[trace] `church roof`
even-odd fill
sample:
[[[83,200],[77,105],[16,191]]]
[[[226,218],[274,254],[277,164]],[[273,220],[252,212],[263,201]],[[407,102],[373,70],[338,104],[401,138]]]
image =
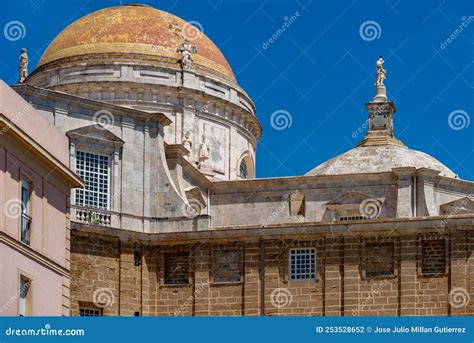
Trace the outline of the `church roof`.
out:
[[[38,63],[37,68],[50,62],[66,58],[77,58],[87,56],[96,58],[101,55],[110,60],[110,54],[126,54],[133,55],[135,59],[156,60],[176,65],[180,58],[178,48],[186,38],[197,50],[193,56],[194,64],[205,72],[222,76],[235,83],[235,78],[229,64],[221,52],[211,40],[193,25],[180,18],[169,13],[144,5],[125,5],[102,9],[82,17],[67,27],[54,39],[46,50]]]
[[[366,173],[388,172],[395,168],[408,167],[423,168],[427,168],[439,171],[441,176],[451,177],[456,178],[456,174],[435,158],[423,152],[410,149],[404,146],[391,144],[386,145],[358,146],[321,164],[307,173],[308,176],[317,175],[361,174]]]
[[[323,175],[360,174],[388,172],[395,168],[425,168],[438,171],[441,176],[457,178],[456,174],[435,158],[423,152],[409,149],[399,140],[395,139],[394,135],[393,118],[397,111],[393,103],[388,99],[385,85],[386,71],[383,66],[384,61],[381,55],[376,64],[375,97],[365,104],[368,112],[368,130],[365,137],[356,147],[321,164],[308,172],[306,176]]]

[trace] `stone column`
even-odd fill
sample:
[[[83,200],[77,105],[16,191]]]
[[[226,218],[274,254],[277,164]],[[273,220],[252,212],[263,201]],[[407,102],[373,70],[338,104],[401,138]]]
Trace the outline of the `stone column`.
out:
[[[412,234],[408,235],[400,236],[400,266],[399,270],[400,276],[399,288],[400,314],[402,316],[411,316],[416,315],[416,298],[417,289],[416,291],[417,271],[417,238],[416,234]]]
[[[456,294],[469,294],[469,290],[467,276],[468,278],[467,269],[468,268],[467,261],[468,257],[467,244],[467,232],[463,231],[453,230],[450,234],[450,240],[449,238],[450,246],[450,287],[453,295]],[[458,308],[457,306],[450,306],[450,314],[454,316],[463,316],[468,315],[468,306],[462,306]],[[471,299],[472,302],[474,299]]]
[[[436,179],[440,172],[431,169],[425,168],[418,169],[416,174],[418,179],[417,184],[417,216],[435,216],[439,215],[439,209],[436,205],[434,188]]]
[[[260,266],[260,251],[259,242],[248,242],[245,246],[243,254],[243,288],[244,316],[256,316],[260,315],[260,305],[262,300],[260,294],[260,288],[261,286],[259,270]]]
[[[211,252],[208,245],[200,245],[194,252],[194,300],[194,316],[206,316],[210,315],[209,303],[211,299],[210,284],[210,262]]]
[[[159,251],[158,246],[148,245],[150,246],[142,246],[142,316],[157,316],[157,299],[158,285]]]
[[[342,282],[341,267],[343,264],[342,254],[343,240],[341,237],[331,238],[325,238],[324,248],[325,246],[324,285],[324,316],[342,316]]]
[[[133,244],[128,242],[121,242],[120,257],[120,292],[119,296],[120,306],[120,316],[134,316],[136,312],[142,313],[141,304],[141,297],[142,293],[141,284],[142,283],[141,266],[135,266],[134,259],[134,254],[135,248]]]
[[[343,257],[344,263],[344,316],[351,316],[358,315],[358,310],[360,295],[359,283],[360,281],[360,275],[359,270],[361,245],[358,236],[357,238],[349,234],[343,238],[344,249],[344,253]]]
[[[396,216],[397,218],[402,217],[415,217],[414,191],[414,187],[413,183],[414,177],[416,170],[415,168],[393,168],[392,171],[397,177],[397,193]]]

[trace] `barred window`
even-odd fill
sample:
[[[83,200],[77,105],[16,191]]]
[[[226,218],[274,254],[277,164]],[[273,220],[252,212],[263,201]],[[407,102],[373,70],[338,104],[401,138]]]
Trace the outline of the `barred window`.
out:
[[[289,254],[289,280],[312,280],[316,279],[316,248],[298,248],[296,249],[290,249]]]
[[[214,258],[213,279],[215,283],[236,282],[241,282],[241,251],[237,250],[230,250],[228,251],[216,251],[214,254]]]
[[[75,195],[76,205],[95,208],[108,209],[109,172],[109,157],[92,153],[80,151],[76,151],[76,172],[85,182],[85,187],[82,189],[77,189]]]
[[[80,316],[102,316],[102,309],[96,308],[80,308]]]
[[[189,252],[180,252],[178,253],[166,253],[164,257],[165,259],[165,268],[164,283],[174,285],[184,284],[188,284],[189,268]]]

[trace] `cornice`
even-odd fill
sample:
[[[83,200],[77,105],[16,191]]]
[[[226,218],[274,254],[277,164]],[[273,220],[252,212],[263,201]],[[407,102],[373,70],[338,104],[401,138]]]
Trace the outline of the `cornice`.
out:
[[[0,230],[0,243],[2,243],[25,256],[30,259],[44,266],[54,272],[62,276],[70,278],[70,272],[68,269],[47,257],[31,248],[31,247],[24,244],[15,239],[4,232]]]

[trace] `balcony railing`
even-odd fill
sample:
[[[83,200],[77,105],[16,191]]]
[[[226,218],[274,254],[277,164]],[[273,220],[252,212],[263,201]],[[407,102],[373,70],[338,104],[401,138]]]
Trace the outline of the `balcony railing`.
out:
[[[23,213],[21,215],[21,242],[28,245],[30,244],[30,234],[31,218],[27,214]]]
[[[111,213],[108,211],[100,209],[93,209],[85,207],[71,206],[72,210],[72,217],[76,222],[83,223],[91,225],[111,226]]]

